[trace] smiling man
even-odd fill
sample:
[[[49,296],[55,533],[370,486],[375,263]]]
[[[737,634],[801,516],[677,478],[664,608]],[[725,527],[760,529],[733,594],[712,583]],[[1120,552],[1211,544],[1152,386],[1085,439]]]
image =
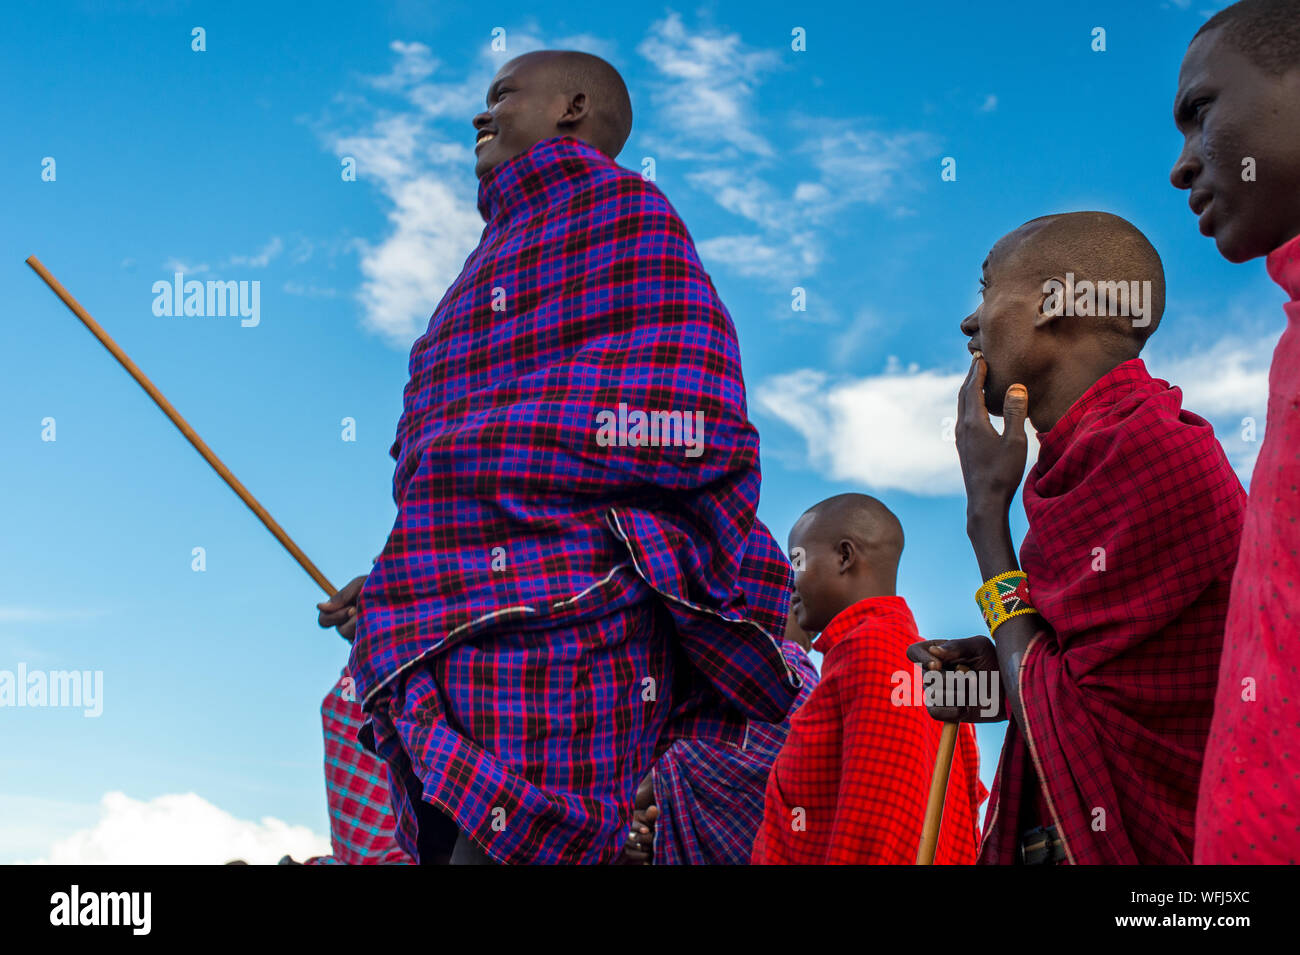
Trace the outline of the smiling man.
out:
[[[907,655],[935,670],[962,667],[1000,673],[1011,717],[988,811],[981,863],[1178,864],[1191,862],[1197,792],[1246,497],[1208,422],[1181,408],[1181,391],[1149,375],[1139,353],[1160,322],[1164,301],[1164,271],[1155,249],[1130,222],[1103,212],[1081,212],[1036,218],[998,241],[983,265],[981,305],[960,324],[975,358],[959,398],[957,444],[968,497],[968,532],[984,583],[975,596],[992,636],[916,644]],[[1067,316],[1054,300],[1062,286],[1087,304],[1083,284],[1150,282],[1150,312],[1134,316],[1112,299]],[[1007,517],[1027,459],[1026,416],[1038,431],[1040,451],[1022,492],[1028,527],[1017,561]],[[935,707],[936,719],[979,719],[978,715]],[[1004,418],[1002,435],[990,424],[990,413]]]
[[[626,843],[637,784],[674,738],[698,738],[737,747],[745,741],[747,719],[781,722],[801,685],[782,655],[780,641],[790,594],[790,565],[755,513],[760,484],[758,435],[748,418],[735,329],[699,260],[688,231],[658,188],[614,162],[631,129],[631,106],[622,80],[609,64],[584,52],[540,51],[510,60],[491,81],[485,111],[474,117],[483,235],[414,346],[393,453],[397,523],[359,595],[350,664],[369,721],[360,736],[388,762],[399,844],[421,862],[609,862]],[[707,427],[690,456],[672,442],[601,442],[601,418],[624,406],[642,414],[677,411],[701,416]],[[345,591],[322,607],[322,625],[338,624],[352,595]]]
[[[1173,186],[1187,191],[1202,234],[1213,238],[1222,256],[1235,264],[1266,255],[1268,273],[1287,292],[1286,323],[1270,368],[1266,434],[1254,467],[1240,557],[1233,586],[1214,720],[1207,749],[1197,821],[1196,861],[1200,863],[1300,863],[1300,748],[1295,744],[1300,720],[1300,676],[1295,658],[1300,647],[1300,463],[1295,454],[1300,445],[1300,236],[1300,4],[1292,0],[1244,0],[1211,17],[1194,38],[1183,60],[1175,102],[1175,122],[1185,141],[1170,176]]]

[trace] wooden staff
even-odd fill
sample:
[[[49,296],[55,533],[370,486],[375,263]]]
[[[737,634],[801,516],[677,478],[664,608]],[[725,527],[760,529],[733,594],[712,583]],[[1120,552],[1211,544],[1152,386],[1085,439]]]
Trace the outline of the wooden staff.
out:
[[[949,776],[960,724],[956,722],[945,722],[943,726],[924,819],[922,834],[916,861],[916,865],[932,865],[935,856],[944,807]]]
[[[225,482],[254,513],[328,596],[332,597],[338,591],[243,485],[219,459],[171,404],[118,345],[33,254],[25,261],[130,374]]]

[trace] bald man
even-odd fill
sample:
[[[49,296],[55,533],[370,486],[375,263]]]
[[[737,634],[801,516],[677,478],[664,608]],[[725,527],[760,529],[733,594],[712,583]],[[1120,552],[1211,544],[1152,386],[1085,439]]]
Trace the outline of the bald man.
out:
[[[1181,408],[1181,390],[1149,375],[1139,354],[1164,312],[1164,278],[1160,258],[1142,233],[1117,215],[1083,212],[1034,219],[997,242],[983,265],[981,305],[961,323],[974,359],[959,398],[957,441],[968,497],[968,532],[984,583],[975,597],[993,636],[921,644],[908,654],[932,669],[970,668],[1000,674],[1011,717],[988,812],[981,863],[1180,864],[1192,861],[1197,787],[1209,723],[1245,501],[1243,491],[1207,421]],[[1029,527],[1017,561],[1007,516],[1027,459],[1026,417],[1037,429],[1040,450],[1022,495]],[[980,719],[978,715],[935,706],[935,718]],[[1003,434],[992,428],[990,413],[1004,417]]]
[[[388,763],[399,845],[422,863],[593,863],[613,861],[627,840],[637,784],[673,739],[692,738],[741,747],[749,719],[780,723],[801,687],[779,644],[789,601],[790,567],[756,512],[760,483],[758,434],[748,419],[735,329],[700,262],[688,231],[657,187],[614,162],[631,131],[632,111],[624,82],[608,63],[584,52],[540,51],[509,60],[490,82],[484,111],[473,117],[482,237],[414,347],[394,445],[396,523],[370,574],[320,607],[323,626],[346,624],[357,589],[355,639],[349,665],[368,720],[360,737]]]
[[[1265,256],[1267,272],[1286,293],[1285,325],[1270,367],[1266,431],[1253,470],[1243,541],[1232,592],[1214,720],[1206,753],[1197,823],[1196,862],[1214,864],[1300,864],[1300,749],[1295,743],[1300,721],[1300,592],[1300,464],[1295,455],[1300,443],[1300,232],[1300,5],[1293,0],[1243,0],[1210,17],[1189,45],[1180,73],[1173,115],[1184,144],[1170,175],[1174,187],[1185,190],[1202,234],[1213,238],[1222,256],[1234,264]]]
[[[898,519],[880,501],[862,494],[842,494],[817,504],[797,520],[788,537],[795,573],[794,611],[799,628],[819,635],[812,647],[824,655],[821,680],[791,718],[788,735],[768,777],[762,826],[753,848],[753,864],[914,864],[941,730],[927,715],[902,661],[909,645],[919,637],[908,603],[896,593],[896,577],[905,537]],[[978,751],[972,727],[961,727],[935,861],[940,864],[972,864],[978,844],[978,808],[985,795],[978,777]]]

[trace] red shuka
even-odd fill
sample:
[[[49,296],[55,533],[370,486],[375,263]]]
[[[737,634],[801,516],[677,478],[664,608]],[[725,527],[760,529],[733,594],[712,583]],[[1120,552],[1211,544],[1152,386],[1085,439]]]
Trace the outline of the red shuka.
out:
[[[1208,422],[1181,408],[1181,390],[1150,376],[1141,360],[1133,358],[1099,379],[1040,440],[1040,453],[1022,491],[1029,527],[1020,552],[1032,601],[1052,629],[1035,636],[1022,660],[1019,681],[1028,734],[1010,722],[986,821],[980,863],[1009,864],[1017,861],[1020,833],[1037,824],[1054,824],[1065,842],[1068,861],[1077,864],[1190,864],[1197,790],[1216,684],[1232,576],[1241,530],[1246,496]],[[1050,818],[1040,818],[1039,778]]]
[[[1273,357],[1269,379],[1267,431],[1254,468],[1239,563],[1233,585],[1215,712],[1203,771],[1197,820],[1196,863],[1300,864],[1300,668],[1296,652],[1300,639],[1300,426],[1300,236],[1268,255],[1268,272],[1292,298],[1284,307],[1288,321]]]
[[[905,660],[908,646],[920,639],[912,614],[902,597],[888,596],[860,600],[837,615],[812,646],[825,655],[820,683],[791,718],[789,734],[768,778],[763,822],[753,850],[753,864],[914,864],[942,726],[928,715],[920,693],[898,691],[920,671]],[[978,778],[978,750],[972,725],[962,724],[954,757],[935,862],[939,864],[972,864],[975,860],[978,837],[978,807],[987,794]]]

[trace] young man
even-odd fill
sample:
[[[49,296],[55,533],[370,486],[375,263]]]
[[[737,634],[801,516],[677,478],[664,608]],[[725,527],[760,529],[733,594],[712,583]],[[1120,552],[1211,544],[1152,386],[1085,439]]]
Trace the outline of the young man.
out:
[[[842,494],[815,505],[796,522],[788,538],[795,569],[795,610],[800,628],[820,634],[812,647],[824,655],[821,682],[791,718],[789,734],[768,778],[763,822],[752,852],[754,864],[915,864],[941,729],[907,693],[899,694],[902,657],[919,634],[907,603],[896,594],[897,569],[904,542],[901,524],[881,502],[861,494]],[[953,763],[935,862],[942,864],[973,863],[978,841],[978,808],[985,795],[978,777],[978,751],[972,727],[963,726]]]
[[[1276,348],[1270,371],[1266,433],[1253,470],[1244,534],[1232,592],[1217,697],[1200,789],[1195,856],[1197,863],[1300,863],[1300,747],[1295,746],[1300,719],[1300,676],[1295,658],[1300,647],[1300,462],[1295,455],[1300,443],[1300,230],[1300,5],[1293,0],[1244,0],[1211,17],[1194,38],[1183,61],[1175,104],[1175,121],[1185,140],[1170,177],[1174,186],[1187,191],[1202,234],[1213,237],[1222,256],[1235,263],[1267,255],[1267,271],[1287,292],[1287,325]]]
[[[762,822],[767,778],[789,732],[789,718],[779,723],[750,722],[746,747],[721,746],[698,740],[678,740],[659,759],[638,790],[636,809],[623,859],[626,864],[684,865],[741,865],[750,863],[754,841]],[[811,646],[811,636],[799,628],[793,609],[787,619],[782,648],[791,667],[799,672],[804,682],[792,714],[804,703],[820,679],[807,654]]]
[[[1150,376],[1138,355],[1164,311],[1164,273],[1156,250],[1132,224],[1107,213],[1083,212],[1034,219],[997,242],[983,265],[983,303],[960,324],[975,358],[959,399],[957,441],[968,497],[968,531],[985,585],[976,597],[994,636],[921,644],[909,655],[931,666],[999,672],[1011,715],[979,855],[982,863],[1189,863],[1192,857],[1196,796],[1224,632],[1228,595],[1243,519],[1245,495],[1207,421],[1181,409],[1181,392]],[[1027,455],[1026,416],[1039,433],[1040,454],[1024,485],[1023,500],[1029,526],[1017,561],[1008,526],[1009,507],[1024,470]],[[990,413],[1004,417],[1003,435],[990,424]],[[937,706],[935,718],[952,718],[953,711]]]
[[[760,482],[757,432],[748,420],[735,329],[699,260],[688,232],[658,188],[614,162],[631,129],[631,108],[622,80],[607,62],[583,53],[544,50],[508,61],[488,87],[487,110],[474,117],[483,236],[414,347],[395,444],[397,521],[358,598],[356,638],[349,664],[369,719],[361,735],[389,764],[401,846],[422,862],[608,862],[626,843],[636,786],[671,740],[693,736],[740,746],[749,720],[783,720],[800,687],[778,644],[790,588],[790,565],[755,514]]]

